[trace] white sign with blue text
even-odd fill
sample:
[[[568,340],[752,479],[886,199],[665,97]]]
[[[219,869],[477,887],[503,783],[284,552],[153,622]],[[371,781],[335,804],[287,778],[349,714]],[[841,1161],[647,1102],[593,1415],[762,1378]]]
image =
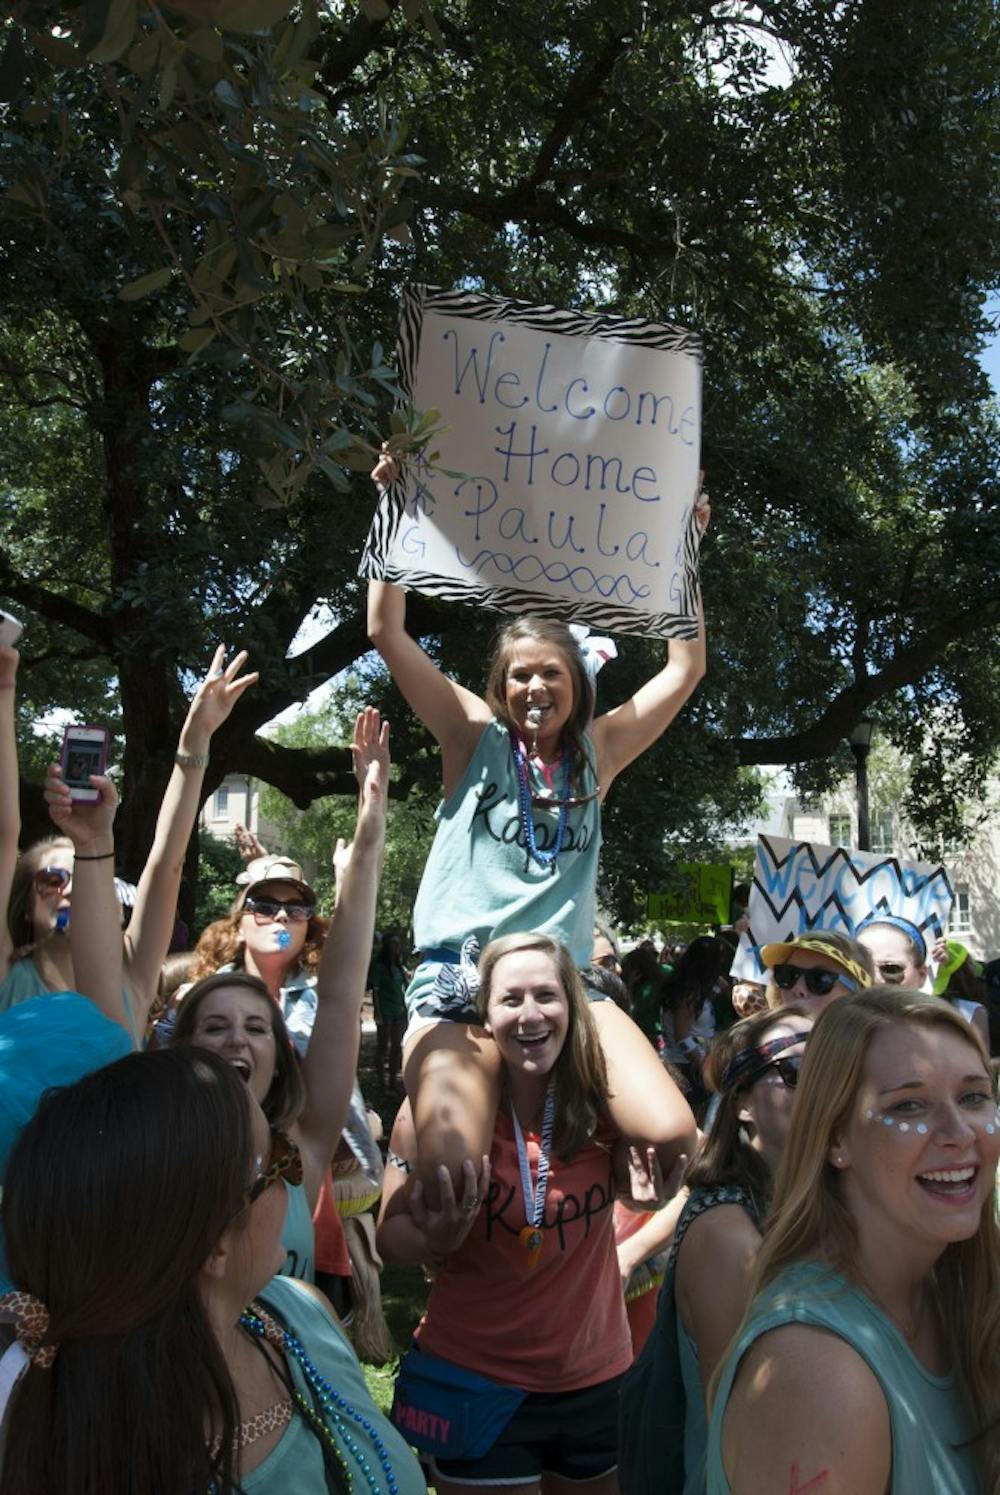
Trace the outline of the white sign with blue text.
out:
[[[827,930],[854,936],[864,924],[886,917],[910,926],[924,942],[926,950],[946,931],[954,895],[944,865],[902,860],[891,854],[865,852],[770,836],[759,836],[748,910],[750,929],[743,933],[730,971],[735,979],[762,982],[767,978],[759,953],[765,944],[791,942],[798,936]]]
[[[444,429],[434,440],[437,462],[409,463],[402,481],[382,496],[362,560],[361,574],[378,576],[430,595],[579,620],[616,632],[668,637],[694,637],[698,628],[698,528],[694,515],[700,460],[701,350],[696,336],[671,325],[567,312],[469,293],[410,287],[403,298],[398,355],[400,384],[405,398],[420,410],[438,409]]]

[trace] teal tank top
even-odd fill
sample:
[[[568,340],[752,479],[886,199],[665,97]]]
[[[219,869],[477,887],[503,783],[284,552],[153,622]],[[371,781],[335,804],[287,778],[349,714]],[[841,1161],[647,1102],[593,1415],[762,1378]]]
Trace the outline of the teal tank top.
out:
[[[975,1431],[972,1416],[954,1375],[934,1376],[916,1357],[893,1321],[856,1287],[818,1262],[802,1262],[781,1273],[756,1299],[750,1316],[726,1362],[720,1380],[709,1429],[706,1495],[731,1495],[721,1456],[721,1437],[725,1410],[740,1361],[752,1344],[766,1332],[794,1322],[829,1330],[847,1343],[861,1356],[880,1383],[888,1405],[892,1440],[891,1495],[980,1495],[982,1484],[968,1441]]]
[[[4,1012],[16,1005],[36,996],[47,994],[50,990],[30,957],[24,957],[11,963],[7,976],[0,983],[0,1011]]]
[[[422,952],[444,946],[458,953],[467,937],[475,934],[482,948],[492,939],[514,932],[543,931],[565,944],[578,967],[588,964],[592,947],[598,857],[601,840],[600,806],[596,798],[572,807],[555,871],[534,861],[526,848],[519,807],[517,777],[507,728],[495,720],[486,725],[458,788],[436,809],[437,828],[414,908],[414,941]],[[558,813],[534,806],[535,842],[541,851],[554,845]],[[598,789],[593,764],[594,749],[588,736],[589,763],[584,776],[584,795]]]
[[[416,1459],[397,1430],[371,1399],[359,1361],[343,1333],[307,1291],[295,1282],[277,1277],[260,1295],[261,1304],[275,1310],[304,1348],[310,1361],[348,1406],[338,1405],[340,1425],[335,1425],[335,1439],[353,1477],[353,1490],[368,1493],[368,1477],[357,1461],[362,1458],[371,1469],[379,1490],[385,1491],[387,1481],[372,1439],[375,1435],[390,1461],[398,1495],[426,1495],[427,1486]],[[316,1435],[297,1412],[274,1449],[257,1468],[241,1477],[240,1487],[247,1495],[328,1495],[321,1448]],[[288,1363],[296,1390],[312,1401],[301,1365],[291,1356]],[[344,1446],[339,1428],[346,1428],[358,1455]]]
[[[314,1234],[312,1216],[308,1203],[304,1184],[286,1184],[287,1211],[282,1236],[282,1244],[286,1252],[286,1259],[281,1271],[281,1276],[296,1277],[312,1283],[314,1279]]]
[[[48,987],[31,958],[27,956],[12,962],[7,975],[0,984],[0,1014],[34,997],[52,995],[52,989]],[[143,1047],[136,1023],[130,993],[127,987],[123,987],[123,1003],[127,1027],[134,1049]]]

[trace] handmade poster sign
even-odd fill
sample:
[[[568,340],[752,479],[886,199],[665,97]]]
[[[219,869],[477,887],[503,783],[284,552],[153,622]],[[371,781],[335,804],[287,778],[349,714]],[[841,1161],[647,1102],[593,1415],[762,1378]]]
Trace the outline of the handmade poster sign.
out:
[[[749,907],[750,930],[741,935],[731,974],[737,979],[761,982],[767,978],[758,953],[765,944],[789,940],[812,930],[835,930],[853,936],[860,925],[877,913],[905,917],[923,933],[928,949],[946,928],[954,896],[945,868],[931,863],[906,862],[889,855],[848,850],[762,835],[758,840]]]
[[[564,312],[515,301],[417,286],[403,294],[397,371],[404,396],[420,410],[439,409],[444,429],[433,445],[440,454],[433,467],[411,462],[400,483],[383,495],[362,558],[360,571],[435,596],[583,621],[611,632],[686,638],[696,636],[698,529],[694,515],[700,460],[701,352],[696,335],[665,324]]]
[[[704,864],[682,863],[676,865],[677,883],[673,889],[647,894],[647,916],[652,923],[671,922],[729,924],[734,869],[728,864]]]

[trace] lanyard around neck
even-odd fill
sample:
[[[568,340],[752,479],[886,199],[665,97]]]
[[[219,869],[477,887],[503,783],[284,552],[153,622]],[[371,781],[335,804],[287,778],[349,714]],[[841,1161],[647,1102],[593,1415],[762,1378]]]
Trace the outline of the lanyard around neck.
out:
[[[554,1082],[550,1079],[546,1092],[539,1152],[537,1182],[532,1186],[530,1165],[523,1133],[513,1103],[511,1109],[525,1211],[526,1223],[538,1230],[543,1221],[549,1171],[555,1107]]]

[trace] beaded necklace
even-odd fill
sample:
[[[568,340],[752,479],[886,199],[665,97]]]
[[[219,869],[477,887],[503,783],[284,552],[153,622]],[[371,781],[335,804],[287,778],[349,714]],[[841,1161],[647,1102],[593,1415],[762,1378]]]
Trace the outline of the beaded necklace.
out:
[[[311,1361],[297,1337],[274,1321],[258,1304],[254,1304],[241,1315],[240,1324],[248,1333],[273,1345],[288,1359],[294,1359],[300,1367],[312,1397],[312,1402],[293,1384],[290,1389],[293,1400],[301,1415],[338,1463],[349,1491],[354,1487],[355,1472],[344,1453],[344,1448],[373,1495],[398,1495],[399,1487],[386,1446],[372,1421],[348,1402],[320,1373]],[[356,1435],[359,1429],[371,1444],[370,1450]]]
[[[556,872],[556,862],[563,845],[567,828],[571,779],[569,746],[565,746],[562,753],[563,785],[562,793],[557,802],[553,800],[553,808],[558,802],[559,813],[554,843],[550,849],[545,850],[539,849],[536,842],[533,815],[533,800],[530,788],[528,761],[524,747],[519,737],[513,730],[509,731],[518,784],[518,798],[520,817],[525,846],[531,858],[541,866]]]

